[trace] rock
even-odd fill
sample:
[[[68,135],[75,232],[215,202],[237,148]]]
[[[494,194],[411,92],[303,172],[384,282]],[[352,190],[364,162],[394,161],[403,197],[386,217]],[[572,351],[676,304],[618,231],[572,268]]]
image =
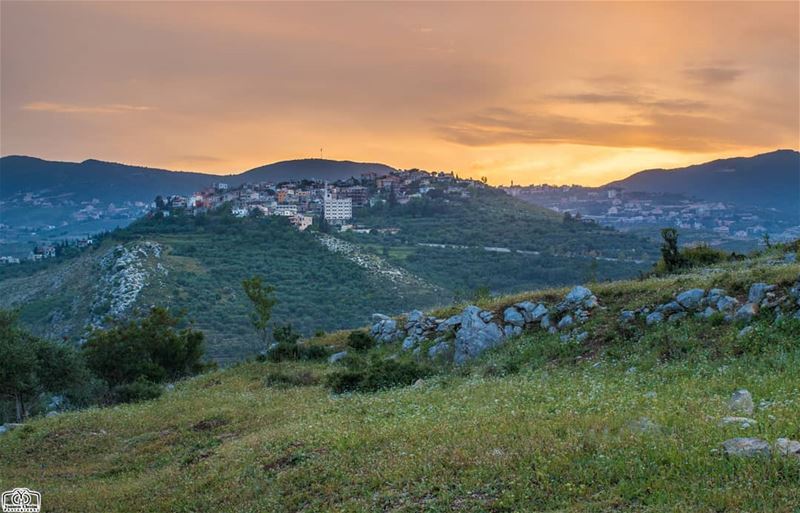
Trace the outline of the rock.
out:
[[[347,351],[342,351],[334,354],[329,357],[328,362],[331,363],[336,363],[340,361],[346,357],[348,353]]]
[[[749,415],[753,413],[754,409],[754,405],[752,396],[748,390],[744,389],[740,389],[732,394],[728,404],[730,410],[737,412],[741,412]]]
[[[628,310],[624,310],[620,313],[619,317],[619,321],[622,323],[629,323],[635,321],[636,316],[635,312]]]
[[[738,321],[742,321],[749,322],[758,314],[759,310],[758,304],[749,302],[744,305],[738,309],[734,315],[734,320]]]
[[[714,304],[718,301],[718,299],[726,295],[726,290],[721,288],[713,288],[709,290],[707,297],[709,303]]]
[[[488,311],[483,311],[483,310],[479,312],[479,316],[483,321],[488,323],[490,321],[494,318],[494,314],[492,312]]]
[[[559,321],[557,325],[557,329],[560,330],[567,328],[573,325],[574,323],[573,317],[569,314],[567,314]]]
[[[456,334],[454,363],[461,364],[481,354],[488,349],[498,346],[502,343],[504,335],[501,329],[494,323],[487,322],[481,314],[481,309],[476,306],[468,306],[462,313],[461,325]]]
[[[405,326],[407,330],[412,328],[423,322],[425,318],[425,314],[418,310],[413,310],[407,315]]]
[[[698,288],[687,290],[677,295],[676,300],[682,307],[688,310],[694,310],[699,308],[701,301],[705,295],[705,290]]]
[[[656,312],[659,312],[666,316],[683,311],[683,307],[676,301],[672,301],[667,303],[663,304],[656,308]]]
[[[776,288],[774,285],[770,285],[765,283],[755,283],[751,285],[748,294],[748,303],[760,303],[765,297],[768,292],[770,292]]]
[[[58,416],[62,413],[58,411],[49,411],[45,416],[49,418]]]
[[[520,326],[506,325],[503,329],[504,335],[507,337],[516,336],[521,334],[522,332],[522,327]]]
[[[537,322],[541,321],[544,317],[548,315],[548,311],[547,307],[543,304],[538,304],[535,309],[531,313],[531,322]]]
[[[741,329],[737,335],[737,338],[742,338],[746,336],[753,331],[753,327],[751,326],[747,326],[742,329]]]
[[[588,288],[581,286],[575,286],[570,291],[564,298],[564,303],[577,306],[577,305],[581,304],[592,296],[592,292]]]
[[[649,325],[657,324],[663,322],[664,318],[663,314],[661,312],[655,311],[657,312],[650,313],[646,318],[646,324]]]
[[[795,253],[786,253],[784,256],[784,262],[787,263],[795,263],[797,260],[797,254]]]
[[[786,438],[780,438],[776,440],[774,447],[775,451],[780,455],[794,457],[800,459],[800,442]]]
[[[589,312],[583,309],[577,309],[574,313],[574,317],[578,322],[583,323],[588,321],[589,319]]]
[[[442,322],[437,326],[436,331],[439,332],[445,332],[455,328],[460,325],[461,321],[461,315],[455,315]]]
[[[380,343],[388,343],[393,342],[401,338],[403,334],[398,328],[397,323],[394,319],[388,318],[386,319],[382,319],[377,322],[371,327],[370,334]]]
[[[596,296],[592,295],[584,301],[584,308],[589,309],[593,309],[598,307],[599,306],[599,302]]]
[[[509,307],[504,310],[504,323],[509,324],[520,327],[525,324],[525,319],[523,315],[515,307]]]
[[[669,316],[668,321],[671,322],[676,322],[680,320],[681,320],[687,316],[687,312],[678,312]]]
[[[649,391],[644,394],[645,399],[646,398],[649,399],[653,399],[657,398],[657,393],[654,391]]]
[[[405,338],[402,345],[402,350],[408,351],[413,349],[417,346],[418,340],[418,338],[414,336],[410,336]]]
[[[430,359],[434,359],[445,356],[450,350],[450,345],[447,341],[442,341],[430,347],[428,351],[428,356]]]
[[[707,306],[703,311],[698,313],[698,317],[705,319],[707,319],[713,316],[716,312],[716,311],[713,307],[709,306]]]
[[[737,424],[744,428],[748,428],[758,423],[755,420],[747,417],[731,416],[726,416],[721,419],[719,423],[721,426],[733,424]]]
[[[582,343],[589,338],[589,333],[585,331],[581,331],[583,332],[578,333],[575,337],[576,342]]]
[[[765,456],[769,456],[770,452],[770,446],[766,441],[755,438],[735,438],[724,441],[722,445],[726,455],[744,457]]]
[[[380,313],[373,313],[371,317],[372,317],[373,322],[378,322],[388,320],[392,319],[390,317]]]
[[[20,427],[24,424],[18,423],[5,423],[7,424],[0,425],[0,434],[2,434]]]
[[[536,309],[537,305],[529,301],[525,301],[512,305],[521,312],[526,323],[533,322],[532,312]]]
[[[552,326],[552,321],[548,313],[547,315],[543,316],[540,321],[540,325],[542,329],[549,330]]]
[[[721,296],[717,301],[715,306],[719,311],[723,312],[727,311],[732,312],[735,310],[739,303],[737,299],[733,297],[729,296]]]

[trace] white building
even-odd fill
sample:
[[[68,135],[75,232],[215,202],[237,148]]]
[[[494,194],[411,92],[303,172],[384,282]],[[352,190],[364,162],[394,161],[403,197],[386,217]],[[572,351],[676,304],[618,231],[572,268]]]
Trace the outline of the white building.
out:
[[[291,216],[290,221],[299,231],[303,231],[307,228],[312,225],[313,220],[314,219],[310,216],[299,214]]]
[[[330,196],[330,194],[326,194],[323,201],[323,211],[324,219],[328,221],[337,222],[348,220],[352,218],[352,202],[351,198],[336,199]]]
[[[297,214],[298,208],[296,204],[277,204],[274,209],[274,214],[276,215],[289,216],[293,216]]]

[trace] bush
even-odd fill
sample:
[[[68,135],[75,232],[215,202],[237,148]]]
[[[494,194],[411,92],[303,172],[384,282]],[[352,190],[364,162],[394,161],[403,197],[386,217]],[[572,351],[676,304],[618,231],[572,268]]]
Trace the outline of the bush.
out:
[[[416,380],[432,375],[432,369],[412,361],[401,361],[390,359],[372,360],[364,367],[356,367],[358,360],[348,361],[350,366],[346,369],[331,373],[327,379],[327,384],[333,392],[340,393],[352,391],[365,392],[370,392],[402,386],[412,385]]]
[[[323,359],[329,356],[329,352],[324,346],[284,342],[279,342],[272,347],[266,355],[266,359],[272,362],[293,361],[301,360],[306,361]]]
[[[318,377],[312,373],[308,371],[287,372],[280,370],[276,370],[268,373],[264,381],[267,387],[285,388],[303,386],[310,386],[317,385],[319,381]]]
[[[376,342],[369,334],[361,330],[349,332],[348,339],[348,346],[359,351],[364,351],[370,349],[375,346]]]
[[[162,387],[155,383],[141,379],[132,383],[122,384],[115,387],[112,391],[112,401],[115,403],[127,403],[151,400],[160,397],[163,392]]]

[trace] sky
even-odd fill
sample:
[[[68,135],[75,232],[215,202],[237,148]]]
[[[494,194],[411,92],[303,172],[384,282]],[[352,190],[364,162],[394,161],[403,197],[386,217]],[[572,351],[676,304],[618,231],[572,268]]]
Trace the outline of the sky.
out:
[[[172,169],[227,174],[282,160],[313,157],[385,163],[396,167],[454,171],[462,176],[487,177],[491,184],[535,183],[599,185],[646,168],[677,167],[724,157],[751,155],[800,145],[800,3],[730,2],[702,3],[413,3],[11,2],[0,2],[0,154],[25,154],[52,160],[81,161],[90,158]]]

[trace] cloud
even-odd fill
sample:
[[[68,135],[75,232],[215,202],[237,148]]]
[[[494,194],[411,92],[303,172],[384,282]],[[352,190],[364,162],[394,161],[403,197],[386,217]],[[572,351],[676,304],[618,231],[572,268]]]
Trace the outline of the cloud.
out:
[[[744,73],[743,70],[731,67],[713,66],[706,66],[708,67],[691,68],[685,69],[685,74],[691,79],[706,85],[722,85],[733,82],[739,78]]]
[[[40,112],[47,112],[65,114],[115,114],[131,112],[151,111],[151,107],[121,104],[81,105],[60,103],[48,102],[32,102],[22,106],[22,110]]]
[[[556,114],[497,108],[490,108],[470,116],[441,122],[436,129],[444,140],[467,146],[490,146],[508,144],[573,144],[624,148],[645,147],[677,151],[707,151],[740,143],[748,138],[747,131],[739,131],[736,125],[710,116],[680,113],[652,112],[633,122],[597,122]]]
[[[586,92],[581,93],[550,96],[551,99],[572,103],[589,104],[617,104],[637,108],[641,110],[656,109],[664,111],[675,111],[680,112],[705,110],[709,105],[703,101],[681,98],[658,98],[651,95],[626,92]]]

